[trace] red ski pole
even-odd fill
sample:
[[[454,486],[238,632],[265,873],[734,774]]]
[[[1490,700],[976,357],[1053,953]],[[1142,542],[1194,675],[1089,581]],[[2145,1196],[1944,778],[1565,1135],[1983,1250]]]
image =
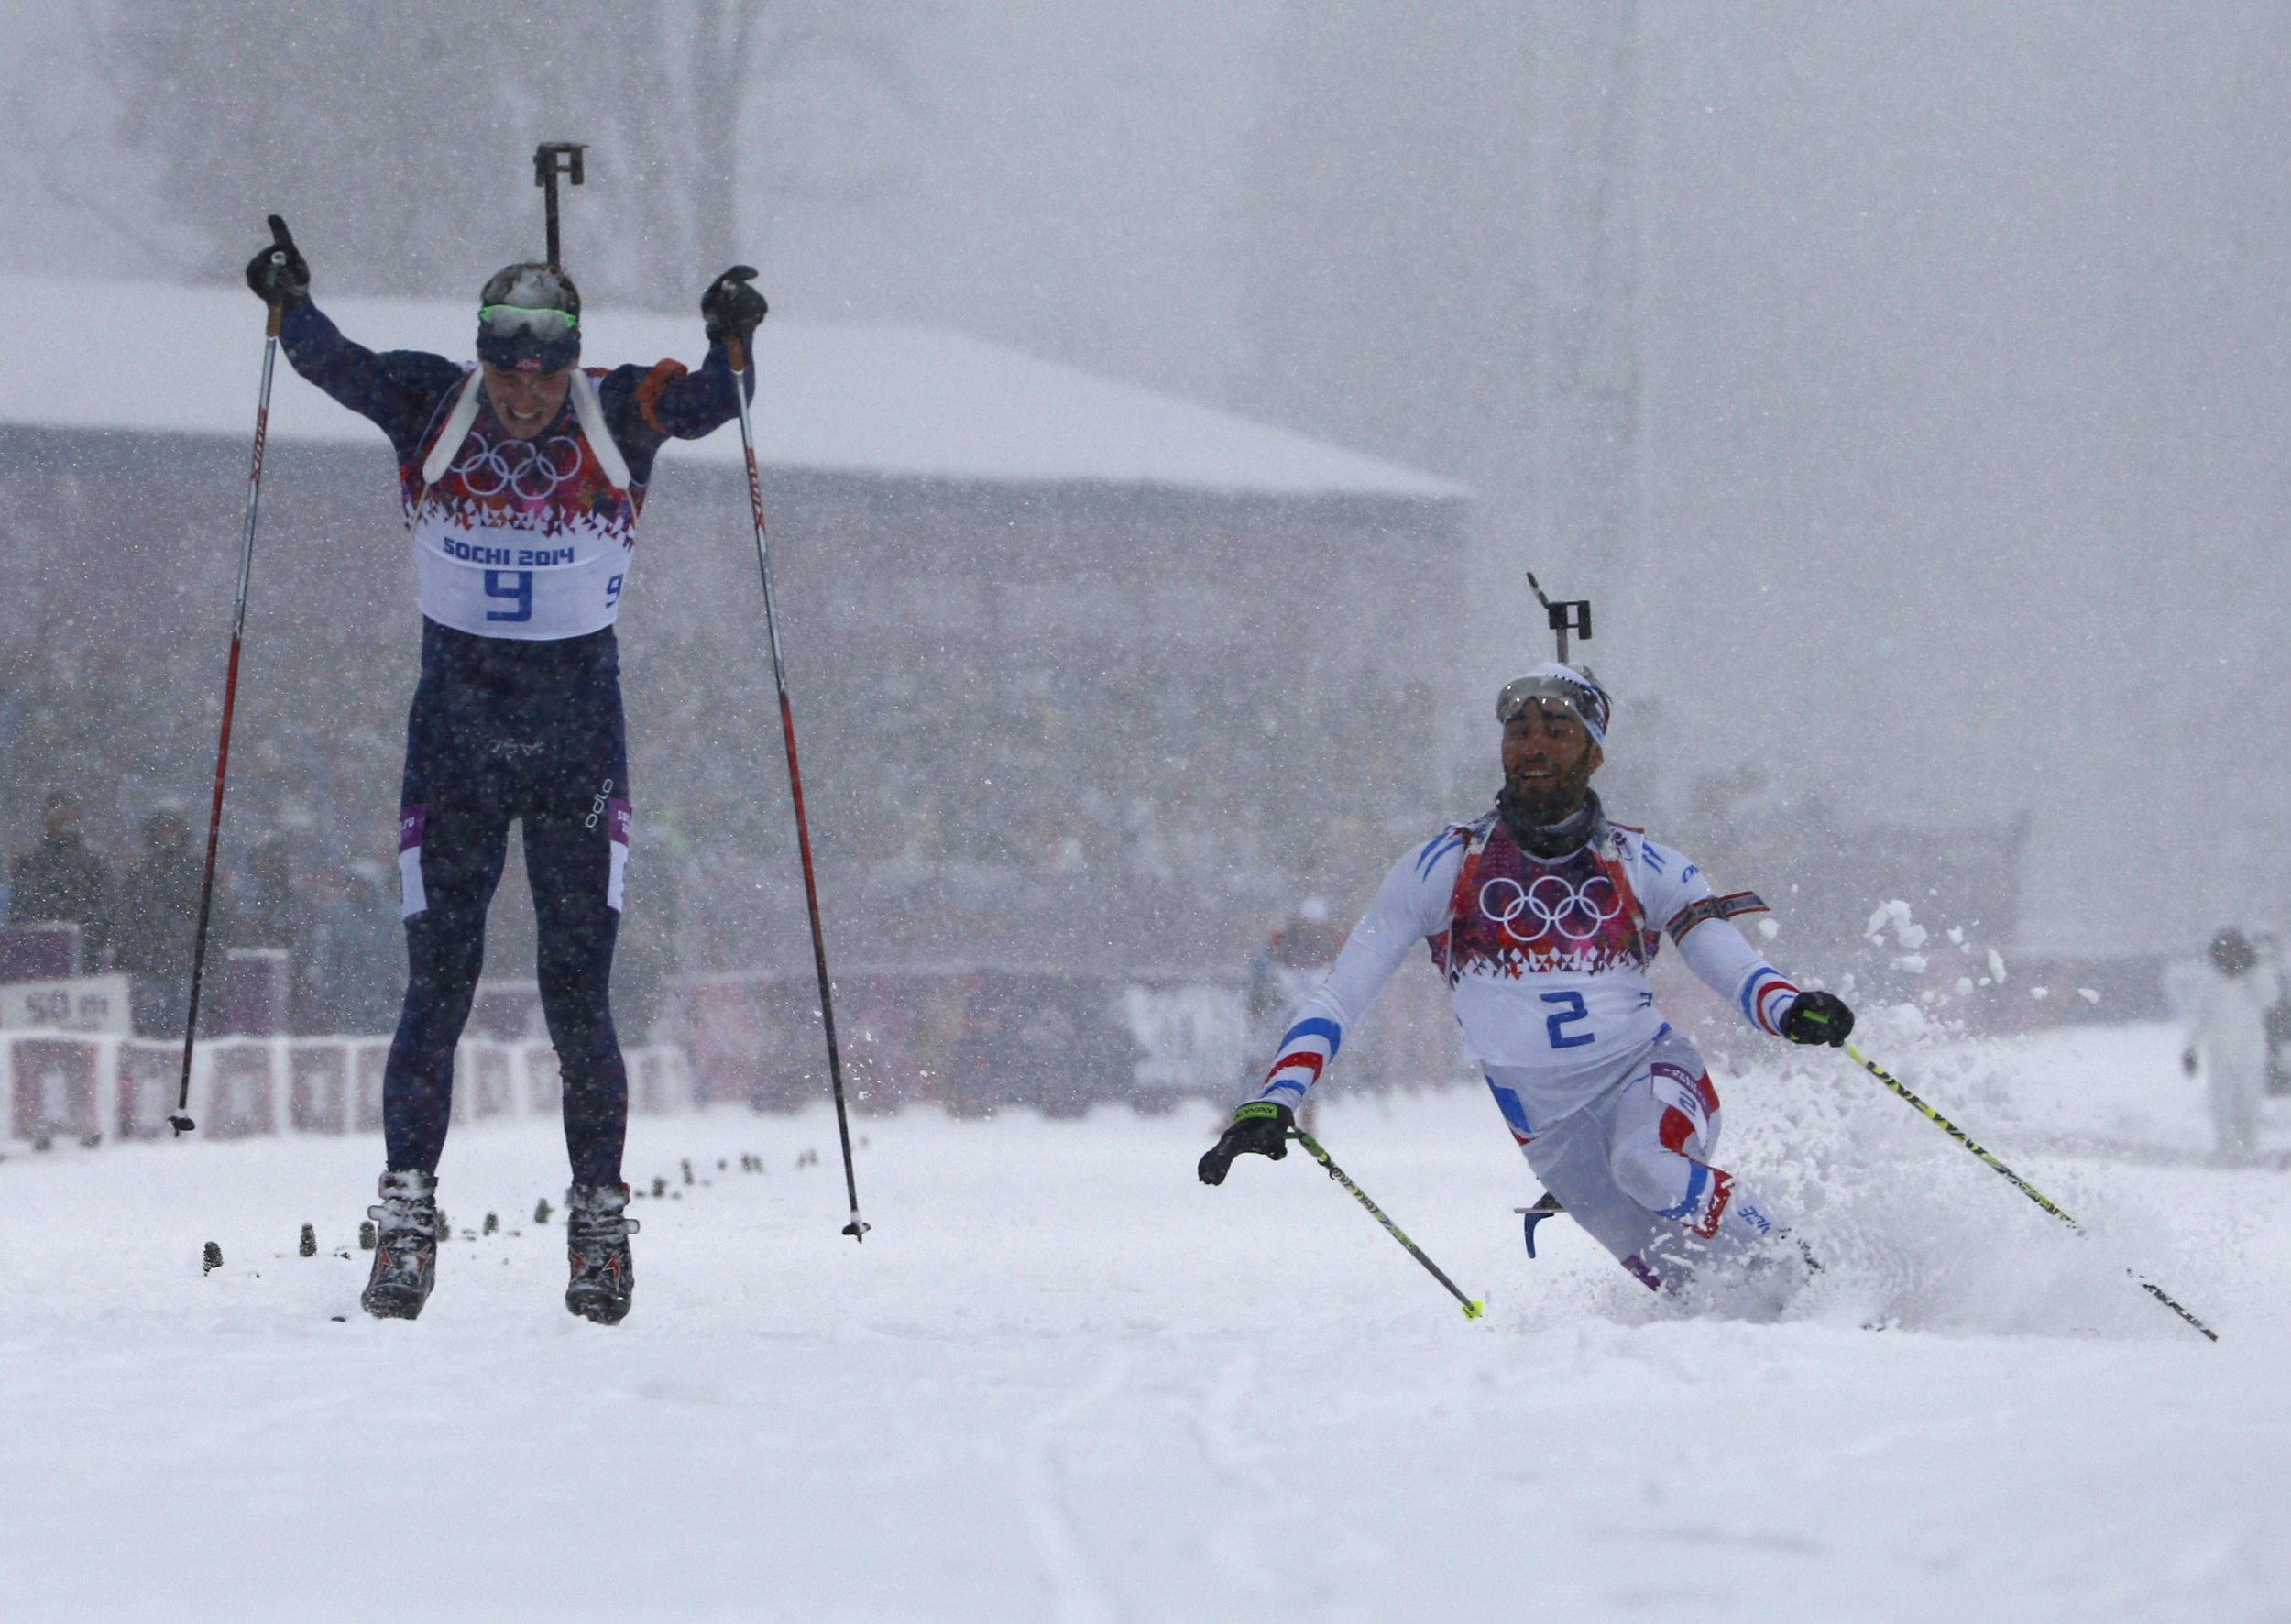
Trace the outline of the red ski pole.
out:
[[[169,1122],[178,1136],[196,1126],[187,1111],[203,978],[204,954],[209,932],[219,836],[250,576],[275,362],[283,308],[274,302],[269,309],[240,561],[197,925],[177,1106]],[[289,245],[282,223],[274,215],[270,222],[278,245],[271,252],[273,265],[285,265]]]
[[[838,1125],[850,1206],[850,1221],[841,1232],[861,1242],[869,1226],[860,1217],[821,914],[796,751],[796,742],[781,644],[776,627],[764,513],[746,392],[741,382],[745,363],[743,342],[736,335],[726,338],[741,434],[772,661],[783,730],[817,973],[832,1093]]]

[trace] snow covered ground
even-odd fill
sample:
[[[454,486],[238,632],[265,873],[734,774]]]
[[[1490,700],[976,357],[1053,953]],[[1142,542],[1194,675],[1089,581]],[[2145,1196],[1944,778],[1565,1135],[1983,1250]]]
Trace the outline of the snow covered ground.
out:
[[[1672,1316],[1560,1221],[1529,1264],[1510,1212],[1535,1191],[1484,1095],[1331,1100],[1318,1125],[1332,1152],[1490,1312],[1474,1325],[1310,1161],[1244,1162],[1222,1191],[1193,1180],[1211,1114],[951,1122],[924,1112],[860,1123],[867,1245],[846,1240],[831,1118],[718,1112],[635,1124],[629,1172],[682,1198],[642,1202],[636,1313],[610,1331],[565,1315],[559,1229],[532,1222],[536,1199],[562,1200],[563,1150],[545,1125],[510,1121],[456,1130],[441,1190],[457,1232],[498,1212],[503,1232],[448,1245],[436,1297],[415,1325],[359,1315],[355,1234],[379,1158],[375,1140],[306,1138],[10,1151],[0,1175],[0,1606],[9,1618],[641,1619],[2291,1619],[2291,1399],[2280,1344],[2291,1323],[2291,1172],[2210,1166],[2200,1102],[2165,1028],[2127,1028],[2001,1044],[1879,1043],[1906,1080],[2097,1232],[2080,1243],[1837,1056],[1726,1079],[1724,1161],[1798,1217],[1827,1268],[1778,1323]],[[2209,1345],[2130,1285],[2120,1261],[2152,1273],[2221,1332]],[[294,1255],[307,1220],[322,1254]]]

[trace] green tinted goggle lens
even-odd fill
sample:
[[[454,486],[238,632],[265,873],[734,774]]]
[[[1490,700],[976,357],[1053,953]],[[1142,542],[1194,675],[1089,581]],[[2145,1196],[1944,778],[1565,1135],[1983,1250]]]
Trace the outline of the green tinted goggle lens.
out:
[[[558,338],[577,330],[578,319],[574,313],[553,309],[538,309],[505,304],[482,306],[478,313],[479,322],[496,335],[506,338],[524,332],[543,339]]]

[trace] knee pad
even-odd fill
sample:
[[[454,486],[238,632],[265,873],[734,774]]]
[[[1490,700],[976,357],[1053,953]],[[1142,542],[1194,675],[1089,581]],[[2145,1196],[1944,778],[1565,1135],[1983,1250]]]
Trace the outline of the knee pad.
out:
[[[1617,1136],[1610,1155],[1610,1173],[1618,1188],[1652,1214],[1679,1223],[1704,1237],[1714,1234],[1733,1196],[1729,1175],[1699,1158],[1710,1154],[1716,1138],[1718,1099],[1705,1073],[1659,1059],[1649,1068],[1647,1102],[1655,1109],[1651,1122],[1640,1117],[1637,1132]]]

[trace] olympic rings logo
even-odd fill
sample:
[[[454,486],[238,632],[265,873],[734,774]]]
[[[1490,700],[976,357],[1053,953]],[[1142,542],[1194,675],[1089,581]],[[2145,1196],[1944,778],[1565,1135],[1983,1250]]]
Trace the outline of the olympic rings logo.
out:
[[[541,501],[582,475],[584,461],[581,443],[569,435],[555,435],[542,443],[511,439],[494,445],[473,438],[473,449],[454,467],[466,494],[483,501],[507,493],[523,501]]]
[[[1586,942],[1596,938],[1603,927],[1619,918],[1624,909],[1613,882],[1604,873],[1590,874],[1578,883],[1561,874],[1545,872],[1525,886],[1507,875],[1491,879],[1482,886],[1478,901],[1483,915],[1514,941],[1526,945],[1554,933],[1568,942]],[[1523,934],[1515,926],[1523,916],[1534,924],[1532,934]]]

